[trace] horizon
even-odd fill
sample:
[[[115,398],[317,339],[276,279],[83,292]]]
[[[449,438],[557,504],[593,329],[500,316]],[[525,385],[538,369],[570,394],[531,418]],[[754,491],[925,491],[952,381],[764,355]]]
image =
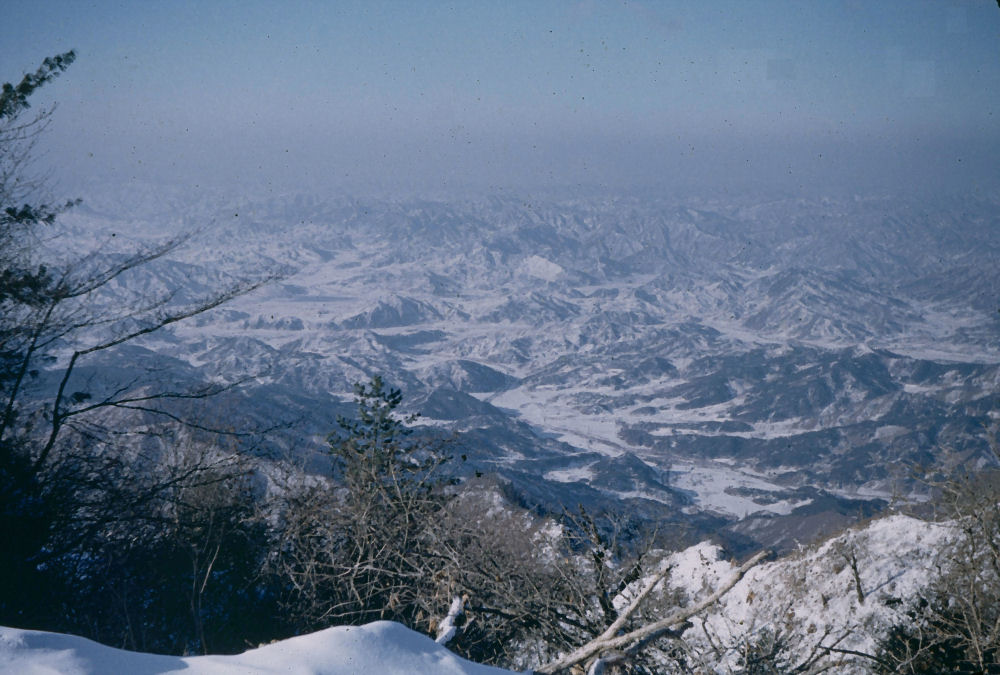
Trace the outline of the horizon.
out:
[[[125,184],[140,181],[276,192],[422,194],[561,189],[809,194],[826,191],[993,192],[1000,186],[1000,135],[995,114],[1000,68],[995,52],[1000,39],[1000,12],[987,2],[725,2],[679,7],[629,2],[515,3],[502,6],[341,2],[274,6],[265,2],[120,6],[114,2],[11,1],[3,12],[19,30],[0,46],[1,79],[14,82],[48,56],[75,48],[79,58],[61,78],[38,92],[38,105],[59,105],[43,144],[46,169],[61,188],[72,190],[84,180]]]

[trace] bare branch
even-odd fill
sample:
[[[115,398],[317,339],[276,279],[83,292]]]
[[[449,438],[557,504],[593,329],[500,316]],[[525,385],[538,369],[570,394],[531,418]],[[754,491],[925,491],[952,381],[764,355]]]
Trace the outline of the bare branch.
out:
[[[235,298],[250,292],[271,281],[271,277],[261,280],[233,287],[202,303],[177,312],[158,317],[148,325],[85,348],[74,351],[64,372],[52,403],[51,412],[50,432],[46,441],[34,463],[34,471],[38,472],[45,463],[60,434],[63,423],[69,413],[62,411],[67,385],[79,358],[94,353],[107,350],[157,331],[167,326],[187,319],[215,308]]]
[[[588,660],[602,651],[621,649],[662,631],[679,625],[713,605],[734,586],[748,571],[770,553],[766,551],[761,551],[740,566],[735,572],[733,576],[709,596],[689,607],[681,609],[660,620],[651,623],[623,635],[609,638],[597,638],[585,644],[567,655],[545,665],[535,671],[542,674],[552,674]]]
[[[610,639],[617,634],[653,590],[670,572],[670,566],[663,566],[641,590],[628,606],[620,613],[618,618],[596,639],[601,640]]]

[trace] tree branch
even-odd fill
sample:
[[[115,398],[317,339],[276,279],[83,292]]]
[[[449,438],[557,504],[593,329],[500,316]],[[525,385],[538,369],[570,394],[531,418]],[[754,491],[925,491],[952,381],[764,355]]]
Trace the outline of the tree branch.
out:
[[[536,671],[541,675],[549,675],[585,661],[603,651],[623,648],[633,643],[682,623],[714,604],[734,586],[748,571],[770,553],[762,550],[738,568],[733,576],[708,597],[690,607],[679,610],[665,618],[620,636],[609,638],[600,637],[590,641],[567,655],[545,665]]]

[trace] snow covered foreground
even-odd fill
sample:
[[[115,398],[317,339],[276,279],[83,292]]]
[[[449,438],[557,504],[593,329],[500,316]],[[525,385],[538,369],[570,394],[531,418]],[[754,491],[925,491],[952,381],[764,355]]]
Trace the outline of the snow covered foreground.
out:
[[[930,522],[898,514],[881,518],[775,561],[757,565],[708,611],[691,619],[693,625],[683,634],[691,658],[708,672],[727,673],[736,669],[744,646],[769,635],[782,635],[792,659],[830,647],[870,654],[877,650],[877,639],[893,626],[912,620],[905,612],[934,576],[942,552],[957,533],[953,522]],[[511,672],[463,660],[430,639],[397,623],[382,621],[359,627],[338,627],[268,645],[236,656],[175,657],[134,653],[107,647],[81,637],[0,627],[0,674],[90,675],[112,673],[155,675],[184,671],[186,675],[284,674],[289,675],[383,675],[399,674],[484,675]],[[704,597],[733,575],[736,566],[717,545],[705,542],[666,556],[663,562],[670,567],[667,598],[679,593],[690,600]],[[852,675],[867,672],[864,658],[844,657],[840,651],[826,661],[837,660],[837,674]],[[629,602],[625,594],[617,600],[621,607]]]
[[[24,675],[97,675],[127,673],[134,675],[157,675],[182,672],[186,675],[236,675],[278,673],[285,675],[403,675],[488,675],[509,672],[467,661],[455,655],[429,638],[394,622],[381,621],[358,627],[337,627],[267,645],[238,655],[179,657],[137,653],[111,648],[77,636],[0,627],[0,673]]]

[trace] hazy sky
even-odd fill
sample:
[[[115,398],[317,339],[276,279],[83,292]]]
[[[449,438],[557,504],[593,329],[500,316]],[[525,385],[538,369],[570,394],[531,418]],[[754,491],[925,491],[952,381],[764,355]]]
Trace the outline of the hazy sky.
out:
[[[272,188],[426,190],[467,185],[509,189],[582,184],[615,189],[627,187],[806,190],[821,185],[993,190],[1000,184],[1000,10],[994,0],[743,0],[531,2],[341,2],[1,0],[0,80],[13,82],[47,56],[75,47],[79,59],[60,80],[39,93],[38,102],[59,101],[46,156],[66,182],[79,175],[115,180],[150,179],[186,183],[223,183]]]

